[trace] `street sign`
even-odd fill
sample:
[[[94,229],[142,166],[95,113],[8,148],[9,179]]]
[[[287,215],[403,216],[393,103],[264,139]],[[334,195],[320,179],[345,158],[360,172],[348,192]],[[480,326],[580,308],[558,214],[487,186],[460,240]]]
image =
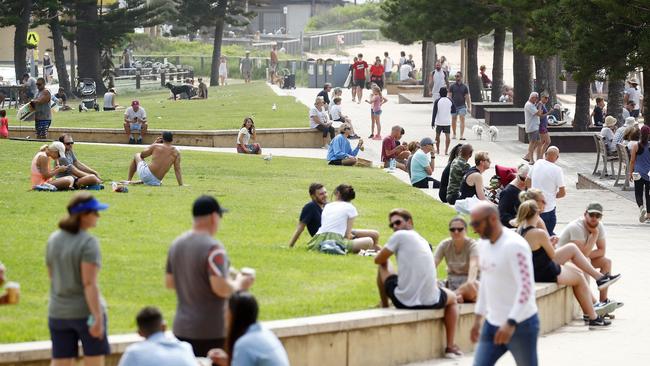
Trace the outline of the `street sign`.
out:
[[[26,40],[27,45],[35,47],[38,45],[40,39],[38,33],[31,31],[27,33],[27,42]]]

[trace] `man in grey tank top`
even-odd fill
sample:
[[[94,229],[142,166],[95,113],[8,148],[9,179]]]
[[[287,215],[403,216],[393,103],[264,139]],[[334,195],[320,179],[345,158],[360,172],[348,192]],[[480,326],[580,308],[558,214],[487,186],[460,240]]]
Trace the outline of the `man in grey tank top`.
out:
[[[226,334],[224,318],[227,300],[233,292],[249,290],[254,280],[252,276],[238,273],[233,280],[230,275],[229,259],[223,245],[213,237],[216,233],[222,216],[225,211],[213,197],[204,195],[198,198],[193,204],[193,226],[191,230],[178,237],[169,249],[166,270],[166,287],[177,291],[177,308],[173,326],[173,333],[179,340],[188,342],[192,345],[194,353],[197,357],[206,357],[209,350],[213,348],[223,348]]]
[[[30,103],[31,107],[35,110],[35,126],[36,134],[38,139],[46,139],[49,128],[51,124],[51,109],[50,105],[51,99],[51,93],[45,87],[45,80],[42,78],[38,78],[36,84],[38,92],[35,98]]]

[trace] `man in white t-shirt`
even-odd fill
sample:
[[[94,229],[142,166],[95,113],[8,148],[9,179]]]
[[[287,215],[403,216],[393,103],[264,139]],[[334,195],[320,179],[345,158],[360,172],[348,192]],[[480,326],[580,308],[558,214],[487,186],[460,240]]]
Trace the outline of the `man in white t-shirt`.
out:
[[[630,112],[630,116],[637,118],[639,117],[641,110],[641,98],[642,98],[640,90],[638,88],[638,82],[634,78],[630,80],[629,79],[628,83],[630,87],[625,89],[624,96],[624,105],[628,105],[627,104],[630,100],[634,102],[634,109]]]
[[[481,202],[472,210],[470,224],[481,239],[478,244],[479,250],[479,263],[481,275],[478,298],[475,308],[476,317],[470,335],[471,342],[479,342],[475,352],[474,365],[494,365],[503,354],[510,351],[517,365],[537,365],[537,340],[540,328],[537,312],[532,254],[530,247],[525,239],[513,231],[504,229],[500,221],[498,207],[488,202]]]
[[[435,100],[434,105],[432,119],[432,127],[435,126],[436,134],[435,140],[436,142],[436,153],[440,154],[439,146],[440,144],[440,134],[445,133],[445,155],[448,155],[448,151],[450,143],[450,128],[452,120],[452,114],[457,112],[452,100],[447,97],[447,88],[443,86],[438,91],[439,98]]]
[[[385,81],[390,81],[390,78],[392,74],[393,62],[388,53],[389,52],[384,52],[384,58],[383,62]]]
[[[435,69],[431,75],[431,79],[429,82],[429,86],[431,89],[432,97],[434,101],[440,97],[439,90],[444,87],[448,87],[448,81],[444,72],[441,68],[441,63],[437,61],[435,65]]]
[[[378,272],[378,286],[382,307],[388,307],[390,299],[396,308],[407,309],[444,309],[447,344],[445,351],[445,356],[451,358],[462,356],[462,353],[454,341],[458,312],[455,294],[450,290],[440,287],[437,282],[435,265],[431,248],[428,242],[413,229],[412,215],[404,209],[394,209],[389,214],[389,225],[395,233],[389,239],[386,245],[375,258],[375,263],[379,265]],[[396,254],[399,271],[399,276],[393,269],[389,259],[392,254]]]
[[[527,153],[523,158],[525,160],[531,163],[535,161],[534,154],[538,146],[541,141],[541,137],[539,129],[540,125],[540,117],[543,113],[543,111],[537,109],[537,103],[539,96],[537,92],[532,92],[529,97],[529,100],[525,103],[524,107],[525,127],[525,131],[528,136],[529,142],[529,147]],[[537,158],[540,159],[539,155]]]
[[[126,133],[129,137],[129,144],[142,144],[142,137],[146,134],[148,125],[147,124],[147,118],[145,109],[140,106],[139,100],[133,100],[130,107],[125,110],[124,119],[124,129]],[[139,135],[137,141],[135,140],[132,131],[138,131]]]
[[[406,63],[405,63],[401,65],[399,69],[399,79],[400,81],[404,81],[409,79],[409,75],[413,70],[413,69],[410,64]]]
[[[539,159],[531,168],[528,176],[526,182],[528,188],[535,188],[541,190],[545,199],[544,211],[540,215],[546,226],[549,235],[553,236],[556,223],[556,199],[566,196],[566,187],[563,172],[561,168],[555,163],[559,158],[559,149],[555,146],[550,146],[546,151],[544,159]]]

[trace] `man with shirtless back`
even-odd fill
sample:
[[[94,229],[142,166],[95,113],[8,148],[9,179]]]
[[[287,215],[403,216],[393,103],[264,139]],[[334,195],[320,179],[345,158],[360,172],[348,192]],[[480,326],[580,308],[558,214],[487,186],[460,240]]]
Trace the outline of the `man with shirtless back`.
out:
[[[173,165],[177,181],[180,187],[183,185],[180,162],[181,162],[180,152],[172,145],[173,137],[172,132],[166,131],[162,133],[162,138],[158,138],[155,142],[142,152],[136,154],[129,168],[128,181],[133,184],[137,183],[141,183],[152,186],[160,186],[165,175]],[[132,181],[132,179],[136,171],[137,171],[141,181]],[[151,156],[152,160],[149,166],[144,159]]]

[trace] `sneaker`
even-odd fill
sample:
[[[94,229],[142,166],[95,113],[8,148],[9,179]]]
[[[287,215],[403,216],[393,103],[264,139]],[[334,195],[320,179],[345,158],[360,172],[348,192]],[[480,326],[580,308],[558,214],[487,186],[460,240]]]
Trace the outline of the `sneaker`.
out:
[[[375,136],[371,138],[374,140],[382,140],[382,137],[379,135],[375,135]]]
[[[129,144],[135,144],[135,139],[132,137],[130,137],[129,140]]]
[[[367,137],[370,139],[371,139],[376,135],[372,134],[371,134]]]
[[[601,316],[605,316],[606,314],[613,313],[617,308],[617,306],[615,302],[607,301],[609,302],[599,302],[595,304],[594,305],[594,309],[597,315]]]
[[[589,329],[603,329],[608,326],[611,325],[611,321],[606,320],[601,316],[599,316],[595,319],[590,319],[588,325],[589,325]]]
[[[617,281],[621,278],[621,274],[613,275],[605,274],[607,275],[602,275],[604,276],[599,279],[595,281],[597,285],[599,290],[602,290],[608,287]]]
[[[138,144],[142,144],[143,143],[142,138],[138,138],[136,142]]]
[[[462,353],[457,345],[453,345],[453,346],[445,348],[445,356],[443,357],[450,359],[454,359],[459,358],[463,356],[463,353]]]
[[[354,136],[350,136],[349,139],[352,140],[360,139],[360,136],[356,135],[352,135]]]
[[[645,206],[642,205],[638,208],[640,209],[639,220],[642,223],[646,222],[647,218],[647,211],[645,207]]]

